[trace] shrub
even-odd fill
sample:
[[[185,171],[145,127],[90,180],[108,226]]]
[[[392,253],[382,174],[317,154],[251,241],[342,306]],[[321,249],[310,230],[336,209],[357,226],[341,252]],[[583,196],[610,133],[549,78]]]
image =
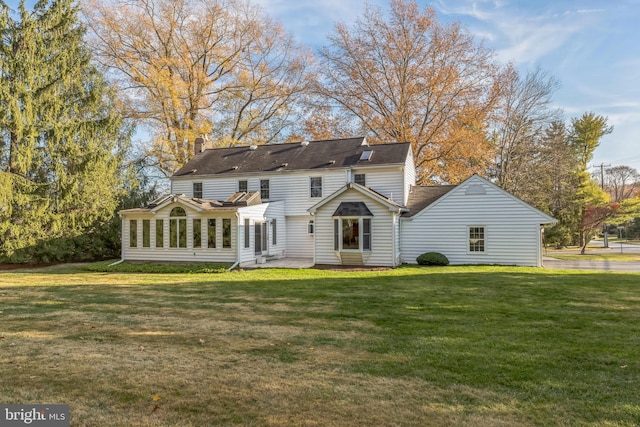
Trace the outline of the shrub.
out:
[[[436,252],[427,252],[417,257],[417,263],[420,265],[432,265],[445,266],[449,264],[448,258],[444,255],[440,253]]]

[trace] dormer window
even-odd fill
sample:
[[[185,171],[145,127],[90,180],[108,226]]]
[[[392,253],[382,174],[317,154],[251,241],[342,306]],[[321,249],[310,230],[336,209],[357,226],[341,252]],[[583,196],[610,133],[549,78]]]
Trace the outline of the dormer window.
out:
[[[372,155],[373,151],[371,150],[367,150],[363,151],[360,157],[359,161],[369,161]]]

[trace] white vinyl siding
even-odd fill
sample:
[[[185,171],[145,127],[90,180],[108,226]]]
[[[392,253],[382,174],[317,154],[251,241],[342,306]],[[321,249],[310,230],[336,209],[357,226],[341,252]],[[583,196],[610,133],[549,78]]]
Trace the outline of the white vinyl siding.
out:
[[[340,254],[334,248],[334,219],[332,215],[336,210],[341,202],[364,202],[372,214],[371,221],[371,251],[361,251],[364,265],[375,266],[394,266],[394,220],[394,215],[387,207],[372,199],[365,197],[355,190],[348,190],[319,208],[314,216],[315,238],[315,264],[341,264]]]
[[[403,185],[404,185],[403,192],[403,199],[402,203],[406,205],[408,199],[411,186],[416,185],[416,171],[412,151],[410,149],[407,158],[405,162],[404,170]]]
[[[285,255],[287,237],[286,230],[281,225],[285,223],[284,210],[284,203],[280,202],[271,202],[258,205],[240,208],[238,211],[241,219],[240,235],[243,242],[240,257],[241,265],[245,266],[255,264],[256,257],[255,250],[255,224],[269,223],[275,219],[277,223],[276,230],[277,234],[275,244],[273,241],[273,231],[272,227],[267,227],[268,244],[262,251],[262,256],[270,256],[281,257]],[[244,241],[246,235],[249,239],[249,246],[245,248]]]
[[[191,194],[193,182],[203,182],[203,198],[224,201],[232,194],[239,190],[239,180],[247,180],[249,192],[260,192],[260,180],[269,179],[269,201],[282,201],[286,202],[286,216],[308,216],[307,210],[318,202],[320,198],[310,198],[310,178],[322,176],[322,197],[327,197],[348,183],[348,179],[353,180],[354,174],[365,174],[367,186],[401,203],[405,202],[406,197],[404,187],[408,195],[408,186],[403,184],[403,173],[400,166],[388,167],[360,167],[347,174],[348,169],[325,169],[321,171],[308,171],[276,172],[257,174],[253,176],[224,176],[184,178],[172,178],[172,194]]]
[[[430,251],[440,252],[448,258],[451,264],[495,264],[533,266],[539,265],[540,253],[540,224],[547,222],[548,218],[529,206],[479,178],[474,177],[452,190],[431,206],[411,219],[403,219],[401,226],[402,261],[408,263],[416,263],[416,259],[420,254]],[[484,252],[474,252],[469,250],[469,228],[475,226],[484,228]],[[484,194],[466,191],[469,186],[482,186]]]
[[[404,204],[404,195],[403,174],[399,167],[394,168],[380,168],[374,171],[370,171],[369,169],[360,168],[354,170],[354,178],[356,174],[366,174],[366,186],[388,197],[401,204]]]
[[[286,252],[288,257],[313,258],[313,244],[314,234],[308,234],[308,223],[315,218],[309,215],[305,215],[303,216],[286,216],[286,233],[287,237],[286,246]],[[279,226],[279,230],[285,227]]]

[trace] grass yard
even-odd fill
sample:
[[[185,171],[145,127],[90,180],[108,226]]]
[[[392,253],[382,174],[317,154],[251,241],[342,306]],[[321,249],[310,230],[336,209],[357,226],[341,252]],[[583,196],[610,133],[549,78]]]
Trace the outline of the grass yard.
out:
[[[493,267],[401,268],[387,271],[261,270],[216,274],[147,274],[86,272],[72,266],[0,274],[0,403],[70,403],[72,425],[169,426],[249,425],[262,426],[397,426],[449,425],[488,426],[553,425],[634,426],[640,422],[640,275]]]

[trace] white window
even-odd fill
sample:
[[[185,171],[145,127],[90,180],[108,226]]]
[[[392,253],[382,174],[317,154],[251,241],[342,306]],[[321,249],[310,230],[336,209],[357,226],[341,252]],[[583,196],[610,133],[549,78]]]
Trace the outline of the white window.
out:
[[[207,247],[210,248],[216,248],[216,220],[215,218],[211,218],[207,220]]]
[[[264,180],[260,180],[260,195],[262,200],[268,200],[270,195],[270,184],[268,179],[262,179]]]
[[[231,219],[223,218],[222,221],[222,226],[223,244],[223,248],[231,248],[232,239],[231,236]]]
[[[150,220],[146,219],[142,219],[142,246],[146,248],[150,248]]]
[[[314,198],[321,197],[322,197],[322,177],[310,177],[310,197]]]
[[[156,247],[159,248],[163,248],[164,246],[164,220],[162,219],[156,219],[155,224]]]
[[[200,248],[202,245],[202,220],[199,218],[197,218],[192,220],[192,230],[193,236],[192,234],[193,247],[196,248]]]
[[[371,218],[355,217],[353,218],[340,218],[334,219],[334,249],[340,251],[346,250],[349,251],[371,251],[372,232],[371,225]]]
[[[130,247],[134,248],[138,246],[137,243],[137,220],[130,220],[129,223],[129,233]]]
[[[248,192],[248,181],[246,180],[239,180],[238,183],[238,191],[241,192]]]
[[[174,207],[170,213],[169,224],[169,246],[172,248],[187,248],[187,238],[186,213],[184,209],[180,207]]]
[[[194,182],[193,185],[193,198],[197,198],[199,199],[203,198],[203,186],[202,182]]]
[[[271,223],[272,227],[272,245],[277,245],[277,220],[275,219],[273,219]]]
[[[357,184],[364,186],[366,185],[366,179],[365,174],[355,174],[354,177],[354,182]]]
[[[469,252],[481,252],[479,253],[485,252],[485,228],[482,226],[469,226]]]
[[[250,246],[250,219],[245,217],[244,222],[244,248],[249,248]]]

